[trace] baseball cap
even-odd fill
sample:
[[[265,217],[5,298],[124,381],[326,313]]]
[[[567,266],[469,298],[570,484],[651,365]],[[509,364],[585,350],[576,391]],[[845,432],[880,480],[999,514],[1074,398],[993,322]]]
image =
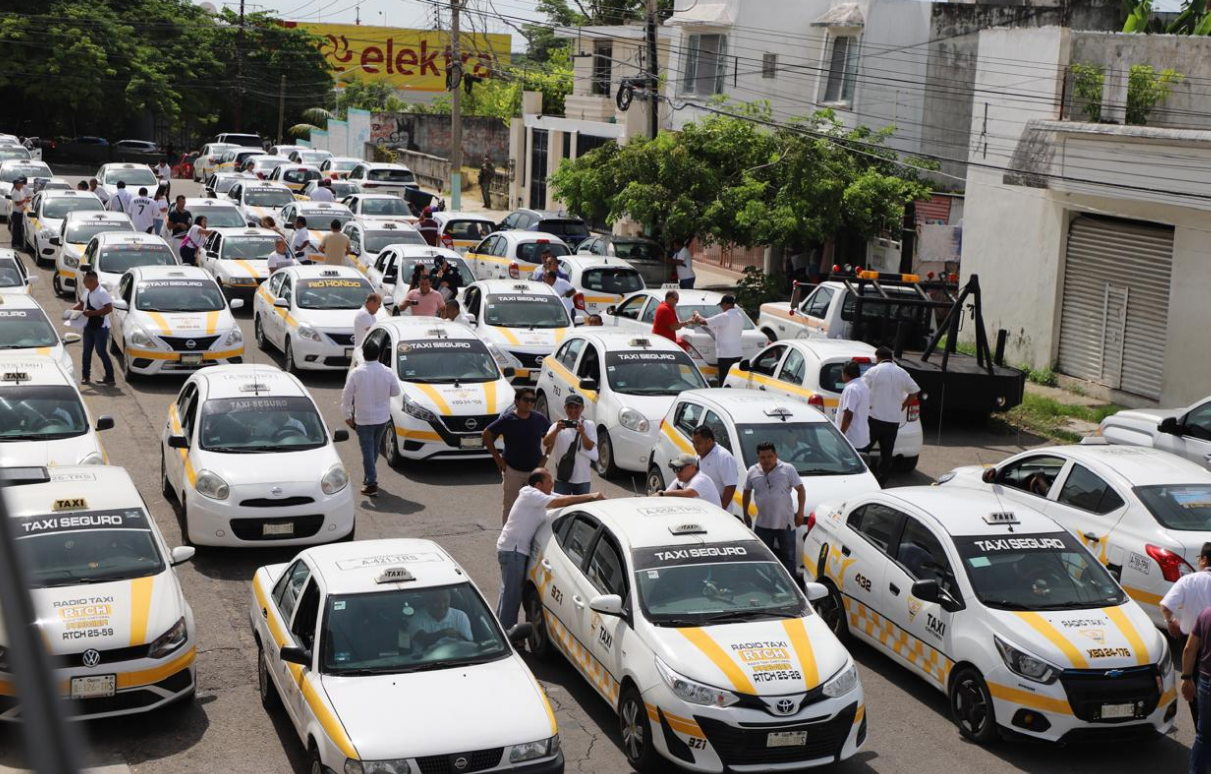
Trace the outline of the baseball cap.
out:
[[[698,465],[698,456],[688,453],[684,453],[675,457],[668,463],[668,467],[672,470],[676,471],[690,465]]]
[[[585,405],[585,401],[583,397],[577,394],[570,394],[564,399],[565,406],[570,405],[578,405],[583,407]]]

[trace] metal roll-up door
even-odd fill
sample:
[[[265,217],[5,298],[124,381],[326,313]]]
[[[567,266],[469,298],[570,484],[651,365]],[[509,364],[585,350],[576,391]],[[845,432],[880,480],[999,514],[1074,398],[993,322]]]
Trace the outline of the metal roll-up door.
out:
[[[1110,218],[1080,215],[1070,223],[1065,261],[1058,367],[1061,372],[1131,393],[1159,399],[1162,385],[1172,266],[1174,228],[1156,224]]]

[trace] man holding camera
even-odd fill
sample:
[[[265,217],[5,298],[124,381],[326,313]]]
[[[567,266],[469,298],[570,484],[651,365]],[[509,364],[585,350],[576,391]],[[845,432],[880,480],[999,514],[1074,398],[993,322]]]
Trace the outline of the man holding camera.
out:
[[[570,394],[566,397],[564,407],[567,418],[553,423],[542,441],[549,459],[555,460],[554,493],[562,495],[580,495],[590,492],[590,463],[598,459],[596,424],[591,420],[581,418],[585,405],[584,398],[576,394]]]

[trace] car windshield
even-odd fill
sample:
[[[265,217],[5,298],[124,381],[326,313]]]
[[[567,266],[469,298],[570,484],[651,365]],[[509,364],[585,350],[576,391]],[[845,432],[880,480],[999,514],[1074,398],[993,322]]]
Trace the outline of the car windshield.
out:
[[[164,571],[165,565],[145,511],[133,508],[107,511],[74,511],[23,517],[13,517],[20,547],[25,553],[34,589],[120,581],[155,576]],[[59,621],[64,622],[64,636],[107,628],[112,617],[120,615],[111,598],[79,598],[56,604]]]
[[[207,207],[190,210],[195,218],[203,216],[207,217],[207,228],[211,229],[220,228],[239,228],[248,226],[246,221],[237,208],[230,206]]]
[[[709,304],[699,305],[678,303],[676,308],[679,318],[684,319],[689,319],[695,312],[706,318],[712,317],[722,312],[721,306],[714,304]],[[744,330],[754,330],[755,326],[747,314],[742,314]]]
[[[120,244],[101,247],[95,267],[95,271],[113,274],[121,274],[132,268],[146,266],[168,266],[177,264],[173,251],[165,245],[149,244]]]
[[[244,204],[251,206],[277,208],[281,208],[294,201],[293,195],[289,190],[273,189],[247,189],[244,193]]]
[[[585,224],[579,220],[542,220],[535,230],[552,234],[561,238],[571,238],[571,241],[577,242],[589,237],[590,233]]]
[[[24,286],[27,280],[18,267],[16,261],[9,259],[0,259],[0,286],[5,287],[11,287]],[[4,311],[0,311],[0,319],[7,313]]]
[[[858,475],[864,473],[867,469],[858,455],[832,423],[824,421],[807,423],[771,420],[761,424],[741,424],[737,426],[745,467],[757,465],[757,445],[765,441],[772,442],[775,446],[779,459],[794,466],[800,476]]]
[[[1158,522],[1165,528],[1180,531],[1211,531],[1211,485],[1199,484],[1188,484],[1184,485],[1157,485],[1137,487],[1133,490]]]
[[[285,169],[281,175],[281,179],[285,182],[295,184],[304,184],[312,180],[317,180],[321,178],[320,172],[313,169]]]
[[[427,244],[419,232],[412,228],[402,229],[391,231],[365,231],[363,242],[363,253],[379,253],[389,245],[402,244],[423,245]]]
[[[92,196],[56,196],[46,200],[43,206],[42,217],[50,219],[64,219],[68,213],[75,211],[100,211],[105,209],[98,199]]]
[[[226,308],[226,303],[221,291],[213,281],[200,279],[175,279],[171,280],[146,280],[139,283],[135,309],[141,311],[168,312],[191,312],[214,311]]]
[[[473,240],[477,242],[491,234],[495,229],[495,225],[491,222],[476,220],[455,220],[448,223],[443,231],[455,240]]]
[[[28,160],[32,158],[31,153],[23,147],[9,146],[0,147],[0,161],[9,160]],[[6,179],[1,175],[0,179]],[[49,171],[45,174],[49,175]]]
[[[704,388],[708,386],[688,355],[680,351],[608,351],[605,358],[607,380],[612,390],[619,393],[635,395],[676,395],[686,390]]]
[[[586,290],[603,292],[613,294],[626,294],[636,292],[644,289],[645,285],[639,273],[630,267],[592,268],[584,271],[581,277],[581,285]]]
[[[565,328],[572,325],[563,303],[553,295],[534,295],[495,295],[487,297],[485,320],[488,325],[515,328]]]
[[[3,376],[4,382],[0,389],[0,442],[45,441],[79,436],[88,432],[87,416],[79,395],[72,387],[64,385],[13,385],[8,379],[11,374],[6,372]]]
[[[38,309],[9,309],[0,311],[0,350],[20,349],[53,346],[59,343],[58,335],[43,312]],[[5,278],[0,280],[0,284],[6,285],[11,284]],[[0,275],[4,266],[0,263]]]
[[[359,185],[355,183],[346,182],[342,180],[332,180],[330,184],[330,189],[338,200],[357,193],[361,190]]]
[[[273,251],[277,237],[273,236],[228,236],[223,241],[223,248],[221,258],[226,259],[247,259],[264,260]]]
[[[979,600],[987,607],[1003,610],[1031,611],[1100,608],[1121,605],[1127,599],[1103,566],[1067,532],[1060,532],[1026,535],[1016,534],[955,537],[954,541],[971,584]]]
[[[301,396],[278,397],[264,396],[248,396],[236,398],[210,399],[203,406],[199,436],[201,447],[209,451],[238,454],[272,453],[300,451],[322,447],[327,444],[327,434],[323,423],[311,400]]]
[[[283,165],[291,163],[289,159],[268,156],[262,157],[254,157],[254,165],[255,169],[268,173]]]
[[[153,188],[159,183],[154,173],[146,167],[136,167],[132,168],[121,168],[107,170],[104,177],[104,185],[115,185],[119,182],[124,182],[127,188],[146,186]]]
[[[35,163],[33,164],[7,167],[0,172],[0,180],[11,183],[22,176],[28,179],[38,176],[50,177],[53,174],[47,165]]]
[[[362,201],[361,206],[361,213],[365,215],[380,216],[397,216],[406,217],[410,216],[411,212],[406,202],[402,199],[393,196],[388,198],[369,198]]]
[[[401,260],[401,277],[410,280],[418,264],[425,267],[426,272],[432,274],[434,267],[434,258],[407,258]],[[446,257],[446,263],[456,269],[459,276],[456,280],[460,280],[460,286],[477,280],[474,274],[463,258]]]
[[[447,586],[397,589],[389,586],[378,592],[328,596],[321,635],[321,670],[328,673],[346,675],[414,672],[462,667],[506,658],[511,651],[493,613],[469,582]]]
[[[330,156],[326,153],[321,151],[300,151],[298,154],[301,163],[312,165],[317,165],[321,163]]]
[[[664,256],[660,246],[654,243],[636,241],[638,242],[613,241],[614,251],[613,255],[628,261],[664,261]]]
[[[350,277],[330,278],[299,279],[296,291],[296,303],[302,309],[331,309],[352,310],[361,307],[365,302],[368,295],[374,291],[367,279]]]
[[[343,208],[341,209],[326,209],[306,210],[300,209],[298,215],[307,219],[310,229],[328,231],[332,221],[339,221],[342,228],[353,219],[352,214]]]
[[[371,169],[367,176],[367,180],[378,182],[403,183],[411,183],[415,182],[415,176],[410,170],[386,169]]]
[[[337,171],[349,171],[362,162],[358,159],[351,159],[349,160],[337,160],[333,161],[328,165],[329,169]]]
[[[842,378],[842,372],[845,362],[836,362],[824,365],[820,370],[819,379],[821,390],[839,393],[844,390],[845,383]],[[858,362],[860,375],[864,375],[874,364],[869,356]]]
[[[760,541],[752,540],[724,544],[714,543],[635,549],[633,556],[638,597],[645,617],[656,626],[682,627],[782,618],[800,618],[811,614],[811,610],[784,568]],[[715,516],[695,506],[677,506],[681,511],[675,515],[690,525],[696,519],[709,519]]]
[[[571,253],[565,244],[546,241],[522,243],[517,245],[517,260],[534,264],[540,263],[543,253],[549,251],[553,257],[561,257]]]
[[[404,342],[397,345],[398,372],[401,380],[418,383],[473,383],[493,382],[500,378],[500,373],[491,355],[484,344],[477,340],[436,340]]]
[[[226,193],[238,183],[249,178],[238,176],[222,177],[218,178],[214,181],[213,190],[217,193]]]
[[[260,156],[267,155],[264,151],[239,151],[235,153],[235,160],[238,166],[241,166],[250,159]]]
[[[119,221],[90,221],[79,223],[69,224],[66,229],[65,236],[65,242],[75,244],[85,244],[98,234],[108,232],[134,232],[133,226],[127,218]]]

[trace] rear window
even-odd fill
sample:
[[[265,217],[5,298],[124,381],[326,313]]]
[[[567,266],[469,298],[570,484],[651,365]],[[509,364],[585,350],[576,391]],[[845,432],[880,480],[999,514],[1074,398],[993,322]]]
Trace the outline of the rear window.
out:
[[[615,294],[627,294],[644,289],[645,286],[641,277],[635,270],[628,267],[589,269],[583,273],[581,283],[585,289]]]
[[[244,228],[247,224],[239,210],[231,206],[216,206],[214,207],[205,207],[190,210],[195,219],[200,216],[207,217],[207,229],[224,228]]]
[[[661,262],[665,259],[661,249],[656,243],[642,242],[616,242],[614,244],[614,256],[630,261],[652,261]]]
[[[842,379],[842,372],[845,362],[837,362],[824,365],[821,370],[819,378],[820,388],[825,391],[840,392],[844,390],[844,383]],[[868,360],[867,362],[859,362],[859,372],[863,375],[874,365]]]
[[[262,144],[262,139],[257,135],[245,134],[228,133],[224,135],[224,142],[230,144],[243,147],[260,147]]]
[[[1196,484],[1189,485],[1161,485],[1136,487],[1135,492],[1159,523],[1166,528],[1179,531],[1211,531],[1211,486]]]
[[[320,179],[321,175],[317,170],[309,169],[289,169],[283,171],[281,176],[282,180],[288,183],[299,184],[304,184],[310,181]]]
[[[589,237],[590,233],[586,225],[581,220],[545,220],[540,222],[535,230],[541,231],[561,237],[573,237],[575,242]]]
[[[520,243],[517,247],[517,259],[529,263],[540,263],[543,252],[549,250],[553,257],[567,256],[570,252],[564,244],[547,242]]]
[[[444,232],[454,239],[473,240],[478,241],[486,237],[494,231],[494,224],[485,221],[471,220],[456,220],[447,224]]]
[[[405,183],[415,183],[415,177],[412,172],[407,170],[385,169],[377,169],[369,171],[368,180],[378,182]]]

